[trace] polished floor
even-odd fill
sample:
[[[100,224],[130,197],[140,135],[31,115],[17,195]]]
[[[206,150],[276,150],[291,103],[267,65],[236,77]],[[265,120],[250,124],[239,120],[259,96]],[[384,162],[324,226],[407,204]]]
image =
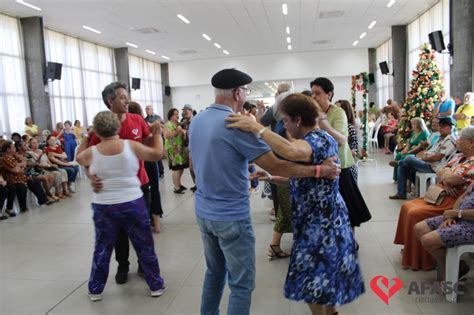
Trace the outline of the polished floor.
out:
[[[199,314],[200,295],[205,267],[200,236],[195,219],[193,194],[189,192],[183,195],[173,194],[169,171],[160,182],[165,213],[162,232],[154,237],[162,273],[170,287],[161,298],[151,298],[144,280],[136,274],[136,260],[133,253],[130,281],[124,285],[116,285],[113,278],[116,266],[115,260],[111,264],[111,274],[101,301],[92,303],[86,295],[94,240],[94,231],[91,217],[90,200],[91,191],[86,179],[78,183],[77,192],[73,198],[48,207],[35,208],[17,217],[0,222],[0,315],[26,314],[31,315],[49,314],[53,315],[82,314]],[[467,283],[467,293],[459,298],[456,304],[447,303],[442,296],[426,292],[420,295],[408,294],[408,289],[413,281],[421,287],[423,281],[432,281],[437,277],[435,272],[402,270],[399,263],[401,247],[392,244],[401,202],[389,200],[387,196],[396,190],[391,180],[392,169],[387,164],[389,157],[377,154],[378,164],[368,162],[360,166],[360,186],[374,218],[355,231],[360,247],[359,253],[366,285],[366,293],[355,302],[339,308],[341,314],[464,314],[469,315],[474,314],[474,272],[470,273]],[[289,260],[268,261],[266,257],[267,247],[271,238],[273,224],[268,218],[269,204],[256,195],[251,197],[252,217],[256,234],[257,262],[256,287],[253,296],[251,314],[309,314],[307,306],[301,303],[291,302],[283,297],[283,285]],[[370,288],[370,280],[377,275],[383,275],[389,278],[397,277],[403,281],[404,287],[389,300],[389,306],[382,302]],[[225,315],[228,296],[227,288],[221,304],[221,313]],[[284,235],[283,248],[290,249],[291,235]],[[184,184],[190,186],[190,174],[185,173]],[[474,260],[470,259],[470,265],[474,270]]]

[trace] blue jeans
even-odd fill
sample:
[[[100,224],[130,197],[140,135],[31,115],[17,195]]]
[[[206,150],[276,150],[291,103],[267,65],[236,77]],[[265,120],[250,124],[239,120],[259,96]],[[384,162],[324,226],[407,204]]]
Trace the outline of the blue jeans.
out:
[[[416,172],[423,173],[434,173],[434,171],[429,163],[419,159],[414,156],[409,156],[400,161],[398,165],[398,172],[397,193],[398,195],[406,197],[406,191],[407,179],[412,180],[410,181],[415,182],[415,176]]]
[[[201,315],[219,315],[219,306],[227,277],[230,290],[230,294],[227,313],[229,315],[245,315],[250,313],[251,295],[255,285],[255,237],[250,218],[239,221],[213,221],[197,217],[197,219],[201,232],[207,268],[203,288],[201,303]]]

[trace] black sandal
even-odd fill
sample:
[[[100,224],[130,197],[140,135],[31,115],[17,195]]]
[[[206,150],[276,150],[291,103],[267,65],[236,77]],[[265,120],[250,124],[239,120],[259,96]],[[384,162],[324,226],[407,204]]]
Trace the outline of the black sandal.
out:
[[[7,210],[5,211],[8,216],[11,217],[16,217],[16,213],[12,210]]]
[[[176,194],[184,194],[184,192],[185,194],[184,189],[180,188],[179,189],[175,189],[172,191]]]
[[[290,255],[290,254],[283,251],[281,249],[279,245],[269,245],[269,250],[270,248],[269,254],[268,252],[267,257],[269,260],[280,259],[288,258]]]
[[[183,190],[187,190],[188,188],[182,185],[180,185],[180,189]]]

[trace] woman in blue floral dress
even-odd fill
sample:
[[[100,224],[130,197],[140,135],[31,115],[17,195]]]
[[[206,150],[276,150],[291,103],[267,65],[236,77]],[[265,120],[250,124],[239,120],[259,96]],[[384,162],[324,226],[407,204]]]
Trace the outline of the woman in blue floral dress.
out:
[[[339,192],[338,179],[333,180],[322,178],[316,174],[316,178],[289,179],[293,214],[293,244],[288,272],[284,288],[285,297],[294,300],[307,302],[313,314],[337,314],[335,306],[351,302],[364,292],[364,285],[358,259],[354,237],[345,203]],[[314,100],[302,94],[294,94],[287,97],[280,106],[282,119],[288,132],[295,140],[290,142],[255,123],[243,118],[235,116],[228,120],[233,122],[230,126],[253,132],[260,135],[264,141],[268,143],[274,152],[289,160],[309,163],[315,165],[321,165],[328,157],[338,156],[338,144],[326,131],[317,128],[316,122],[319,114]],[[280,183],[287,182],[287,179],[269,176],[269,179]]]

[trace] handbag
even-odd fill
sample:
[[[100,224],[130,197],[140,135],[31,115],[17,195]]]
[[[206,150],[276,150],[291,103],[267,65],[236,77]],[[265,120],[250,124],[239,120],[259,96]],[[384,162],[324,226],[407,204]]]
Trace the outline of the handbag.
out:
[[[446,191],[442,188],[436,185],[430,185],[428,189],[424,196],[424,201],[430,204],[436,205],[440,205],[443,201],[445,196],[446,196]]]

